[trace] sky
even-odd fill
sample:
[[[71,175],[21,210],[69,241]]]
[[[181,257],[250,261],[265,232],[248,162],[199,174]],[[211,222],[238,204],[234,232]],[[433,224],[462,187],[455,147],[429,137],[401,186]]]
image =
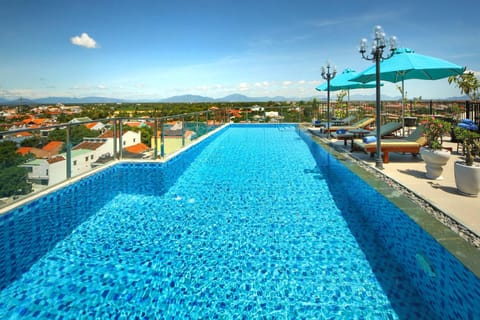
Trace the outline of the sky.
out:
[[[360,40],[366,38],[370,49],[374,26],[381,25],[388,38],[396,35],[399,47],[408,47],[419,53],[447,60],[476,72],[480,71],[480,25],[477,20],[480,4],[479,0],[435,1],[398,1],[244,0],[240,1],[200,0],[84,0],[80,1],[60,0],[0,0],[0,98],[83,97],[95,96],[137,100],[148,99],[161,99],[177,95],[192,94],[218,98],[237,93],[252,97],[277,96],[304,98],[321,98],[327,96],[325,92],[316,91],[315,87],[324,82],[321,75],[322,67],[330,63],[339,73],[347,67],[361,72],[373,63],[363,59],[358,51]],[[461,95],[460,90],[444,79],[435,81],[409,80],[405,82],[406,98],[439,99]],[[385,83],[381,95],[399,96],[398,84]],[[351,90],[350,94],[374,95],[374,89]]]

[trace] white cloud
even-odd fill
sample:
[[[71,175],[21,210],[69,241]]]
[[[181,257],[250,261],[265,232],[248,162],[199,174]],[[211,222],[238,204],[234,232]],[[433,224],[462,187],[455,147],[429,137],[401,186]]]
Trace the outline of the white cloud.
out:
[[[72,44],[88,48],[98,48],[96,41],[92,38],[86,33],[83,33],[79,36],[75,36],[71,38],[71,42]]]
[[[255,83],[255,87],[267,87],[269,86],[269,82],[268,81],[265,81],[261,82],[257,82]]]
[[[239,90],[241,91],[245,91],[249,90],[249,86],[248,83],[242,82],[244,83],[240,83],[239,86]]]

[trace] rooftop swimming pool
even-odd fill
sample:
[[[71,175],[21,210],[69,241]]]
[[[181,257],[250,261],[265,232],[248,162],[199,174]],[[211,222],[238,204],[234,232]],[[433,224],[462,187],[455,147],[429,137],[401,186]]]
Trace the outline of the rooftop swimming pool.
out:
[[[0,318],[97,319],[207,318],[232,319],[474,319],[479,318],[480,280],[401,210],[314,142],[309,135],[292,125],[231,125],[216,132],[167,162],[121,162],[82,179],[0,216]]]

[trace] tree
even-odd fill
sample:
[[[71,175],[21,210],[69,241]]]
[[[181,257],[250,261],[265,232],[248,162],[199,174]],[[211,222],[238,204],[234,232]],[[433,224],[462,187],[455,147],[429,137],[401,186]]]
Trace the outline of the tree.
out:
[[[66,142],[66,129],[58,129],[58,128],[53,130],[48,133],[48,139],[47,137],[48,142],[55,141],[59,141]]]
[[[17,147],[14,141],[5,141],[1,143],[0,144],[0,169],[6,168],[18,165],[28,159],[25,158],[20,154],[16,152]]]
[[[453,83],[460,89],[461,93],[469,96],[470,100],[476,100],[479,96],[480,82],[479,80],[472,71],[464,72],[463,74],[455,76],[450,76],[448,79],[449,84]]]
[[[344,97],[347,95],[347,91],[345,90],[341,90],[341,91],[337,93],[337,106],[339,106],[339,109],[336,110],[336,112],[335,116],[342,118],[345,117],[345,116],[347,112],[346,108],[348,108],[348,105],[344,105],[343,102]],[[344,109],[345,106],[345,111]]]
[[[72,145],[76,145],[83,141],[83,137],[98,137],[99,133],[97,130],[91,130],[83,125],[76,125],[71,127],[70,136],[70,141]],[[66,129],[55,129],[48,134],[47,141],[59,141],[66,142],[66,136],[67,138]]]
[[[42,148],[44,144],[44,139],[43,139],[39,137],[36,136],[25,139],[19,144],[23,147],[29,147]]]
[[[29,194],[32,190],[32,185],[28,181],[28,173],[26,168],[13,166],[14,167],[5,168],[0,170],[0,197],[7,197],[16,195]]]
[[[31,184],[27,181],[28,173],[26,168],[16,166],[30,159],[30,156],[23,156],[16,152],[16,144],[11,141],[6,141],[1,143],[0,144],[0,197],[5,197],[22,194],[26,194],[32,191]]]

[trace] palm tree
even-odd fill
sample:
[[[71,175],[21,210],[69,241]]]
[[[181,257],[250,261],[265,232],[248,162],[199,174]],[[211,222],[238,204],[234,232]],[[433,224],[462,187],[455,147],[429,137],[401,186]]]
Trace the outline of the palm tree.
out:
[[[480,81],[471,70],[460,75],[454,76],[450,76],[448,79],[449,84],[453,83],[457,85],[460,90],[462,94],[465,94],[469,96],[470,100],[475,100],[479,97]]]

